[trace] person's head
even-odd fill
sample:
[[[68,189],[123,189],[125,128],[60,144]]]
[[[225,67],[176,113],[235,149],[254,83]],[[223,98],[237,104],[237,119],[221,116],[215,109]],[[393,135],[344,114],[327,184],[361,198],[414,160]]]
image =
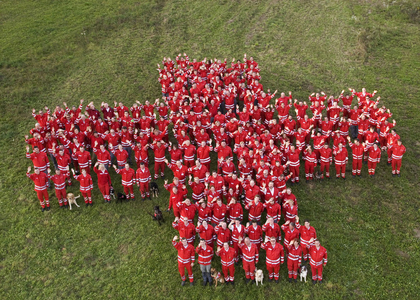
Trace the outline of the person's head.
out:
[[[118,148],[121,152],[123,149],[123,148],[122,144],[120,144],[119,143]]]
[[[130,168],[129,164],[127,162],[125,165],[125,169],[128,171]]]
[[[310,226],[310,224],[309,220],[304,220],[304,225],[308,230]]]
[[[181,237],[181,241],[184,247],[187,247],[188,243],[186,238],[184,236],[182,239]]]
[[[140,167],[143,171],[145,167],[145,164],[142,162],[140,163]],[[127,163],[126,165],[128,165]]]
[[[174,194],[177,194],[178,190],[179,189],[175,186],[173,186],[172,191]]]
[[[80,152],[84,152],[85,149],[84,146],[80,146]]]
[[[33,152],[38,153],[39,153],[39,147],[38,146],[34,146],[33,148]]]
[[[375,142],[373,145],[374,150],[377,150],[378,148],[378,146]]]
[[[293,191],[289,188],[288,189],[287,187],[286,192],[289,196],[292,192]]]
[[[295,247],[298,247],[299,246],[299,242],[298,239],[294,239],[294,242],[293,243]]]
[[[249,247],[251,243],[250,240],[250,239],[251,238],[247,237],[244,239],[244,243]]]
[[[314,243],[317,248],[321,247],[320,246],[320,244],[319,240],[315,240],[315,242]]]
[[[180,167],[181,167],[182,163],[181,160],[177,160],[176,163],[177,166]]]
[[[83,168],[82,171],[81,171],[83,176],[86,176],[87,172],[86,169]]]
[[[100,163],[102,164],[99,164],[99,170],[104,171],[105,169],[105,168],[104,164]]]
[[[274,221],[275,220],[271,217],[267,218],[268,223],[271,225],[273,225]]]
[[[35,175],[36,174],[40,174],[40,172],[39,168],[35,167],[34,170]]]
[[[240,226],[241,224],[241,220],[238,218],[235,219],[235,224],[236,226]]]
[[[200,243],[199,243],[201,247],[205,248],[206,247],[206,243],[205,239],[200,239]]]
[[[274,237],[270,237],[270,241],[273,247],[274,245],[275,247],[276,242],[276,238]]]
[[[403,145],[402,144],[401,140],[398,139],[397,141],[397,145],[399,146]]]
[[[257,225],[257,221],[258,220],[254,219],[252,221],[252,226],[256,227]]]
[[[229,249],[229,244],[226,242],[224,242],[223,245],[224,249],[227,250]]]
[[[296,223],[293,222],[289,223],[289,228],[290,230],[294,230],[295,228],[295,224]]]
[[[217,198],[217,200],[216,200],[218,205],[221,206],[222,206],[222,199],[221,198]],[[214,189],[214,186],[213,187]]]
[[[189,222],[188,218],[183,218],[184,225],[187,226],[188,226]]]

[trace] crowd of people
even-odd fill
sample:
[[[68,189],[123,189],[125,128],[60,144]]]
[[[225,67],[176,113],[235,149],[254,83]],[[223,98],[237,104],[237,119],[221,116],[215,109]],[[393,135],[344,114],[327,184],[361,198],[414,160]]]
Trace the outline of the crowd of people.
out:
[[[185,268],[191,284],[194,282],[192,268],[197,253],[204,284],[213,282],[209,272],[214,253],[214,243],[218,244],[215,253],[220,258],[226,283],[234,284],[235,266],[242,260],[247,282],[254,282],[254,272],[261,248],[266,252],[266,265],[270,281],[279,282],[279,270],[286,257],[289,281],[296,281],[298,269],[303,260],[310,262],[313,283],[322,282],[322,270],[327,261],[327,251],[320,244],[315,230],[307,220],[299,224],[297,199],[286,184],[299,184],[301,176],[301,160],[304,165],[304,176],[306,181],[330,179],[330,167],[334,161],[336,179],[346,179],[346,166],[349,160],[349,148],[352,152],[352,177],[361,176],[363,163],[367,163],[368,173],[373,178],[382,153],[386,151],[388,164],[392,166],[392,176],[400,176],[401,162],[405,149],[395,129],[396,121],[387,121],[393,114],[374,95],[378,92],[369,93],[363,88],[361,92],[349,88],[347,93],[343,90],[338,97],[328,96],[323,92],[309,95],[307,102],[293,99],[291,92],[278,94],[262,88],[259,64],[251,57],[244,56],[242,61],[233,59],[229,66],[226,60],[190,60],[185,53],[177,56],[175,62],[165,56],[162,67],[158,64],[159,80],[163,96],[153,102],[135,102],[131,107],[115,102],[113,107],[103,101],[98,111],[92,101],[84,107],[84,100],[77,106],[56,106],[52,114],[48,107],[32,114],[37,122],[25,139],[27,146],[26,157],[32,160],[35,172],[28,167],[27,177],[33,180],[42,211],[50,209],[48,189],[53,183],[60,207],[67,207],[66,186],[72,185],[72,176],[78,181],[86,206],[92,206],[92,155],[99,189],[106,203],[110,203],[111,178],[109,172],[111,167],[120,175],[126,198],[135,200],[133,185],[138,185],[142,200],[150,199],[149,188],[152,170],[155,179],[166,177],[168,168],[173,176],[173,182],[165,181],[165,187],[170,193],[168,210],[173,210],[175,220],[172,225],[180,233],[172,241],[178,252],[178,264],[183,286],[186,281]],[[211,152],[217,153],[217,162],[211,163]],[[194,249],[196,234],[200,237],[199,245]],[[55,175],[51,172],[50,161],[55,166]],[[149,155],[153,156],[153,169],[149,161]],[[192,223],[197,215],[198,219],[196,226]],[[285,236],[281,245],[281,230]]]

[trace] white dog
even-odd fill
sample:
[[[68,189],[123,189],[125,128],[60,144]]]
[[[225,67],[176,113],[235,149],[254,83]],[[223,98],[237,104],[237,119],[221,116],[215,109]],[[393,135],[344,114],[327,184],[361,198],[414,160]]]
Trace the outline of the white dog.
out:
[[[262,286],[263,284],[263,276],[264,278],[263,271],[261,269],[257,269],[255,272],[255,277],[256,285],[258,286],[259,281],[260,282]]]
[[[301,280],[302,282],[303,278],[306,284],[307,271],[307,267],[303,265],[302,265],[300,269],[300,282]]]
[[[80,197],[80,195],[76,196],[72,193],[68,193],[67,195],[67,199],[69,204],[69,209],[72,210],[72,204],[76,205],[77,207],[81,207],[77,204],[76,199]]]

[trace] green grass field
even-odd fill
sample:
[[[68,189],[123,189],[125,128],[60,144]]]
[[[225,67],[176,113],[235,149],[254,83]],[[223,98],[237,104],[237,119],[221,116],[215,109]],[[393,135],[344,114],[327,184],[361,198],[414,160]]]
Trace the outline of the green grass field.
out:
[[[19,1],[0,1],[0,97],[2,112],[0,122],[1,251],[0,258],[0,299],[209,299],[315,298],[320,299],[418,299],[420,280],[420,201],[419,192],[420,160],[418,125],[420,89],[420,1],[361,0],[267,1],[183,1],[143,0],[63,1],[59,0]],[[35,122],[31,115],[31,108],[53,107],[65,101],[72,106],[82,98],[95,103],[121,101],[128,106],[135,101],[153,100],[161,95],[155,66],[165,56],[175,57],[179,52],[186,52],[192,58],[241,58],[245,52],[261,64],[264,89],[292,91],[295,98],[304,100],[310,93],[322,90],[337,95],[344,88],[378,90],[383,102],[394,114],[398,131],[407,149],[400,178],[393,178],[384,158],[379,165],[375,179],[368,178],[365,165],[363,178],[302,184],[292,189],[299,200],[300,217],[310,219],[329,255],[324,285],[313,287],[311,283],[291,285],[286,280],[287,268],[282,265],[280,285],[266,283],[261,287],[245,286],[243,269],[237,266],[237,286],[181,288],[175,251],[170,242],[176,232],[170,225],[172,214],[165,213],[166,223],[160,227],[147,215],[155,203],[165,208],[169,194],[163,190],[159,199],[152,202],[104,205],[98,189],[93,189],[95,207],[61,211],[51,190],[52,211],[41,213],[31,181],[24,176],[30,161],[25,158],[24,136]],[[120,177],[111,172],[116,190],[121,190]],[[199,268],[194,266],[195,278],[201,280]],[[78,193],[78,185],[67,190]],[[216,258],[215,264],[220,270],[220,260]],[[266,273],[264,262],[258,264]]]

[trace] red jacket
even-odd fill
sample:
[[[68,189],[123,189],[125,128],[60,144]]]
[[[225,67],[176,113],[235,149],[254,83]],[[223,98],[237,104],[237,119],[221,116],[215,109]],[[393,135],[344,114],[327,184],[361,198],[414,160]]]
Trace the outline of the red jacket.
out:
[[[198,263],[201,265],[210,265],[214,253],[212,247],[208,246],[207,245],[205,249],[199,245],[195,250],[198,255]]]
[[[215,231],[217,235],[217,245],[221,247],[222,247],[224,242],[226,242],[230,243],[231,239],[231,232],[229,229],[229,228],[224,229],[220,226],[216,226],[215,229]]]
[[[172,225],[177,231],[178,229],[179,234],[181,238],[186,238],[188,243],[191,244],[193,244],[195,239],[196,230],[194,225],[192,223],[188,223],[188,224],[189,225],[185,226],[184,222],[173,222]]]
[[[275,237],[276,239],[280,238],[281,240],[281,236],[280,227],[277,223],[273,223],[273,227],[268,224],[264,224],[262,227],[263,232],[269,237]]]
[[[284,244],[288,245],[289,244],[291,240],[300,238],[299,237],[299,233],[300,233],[298,229],[296,228],[295,227],[293,231],[290,230],[289,225],[287,225],[283,224],[281,227],[285,234],[284,239]]]
[[[188,174],[188,169],[185,165],[181,165],[180,169],[176,164],[173,164],[169,163],[168,166],[173,172],[175,178],[176,177],[181,181],[179,182],[184,182],[186,177]]]
[[[66,180],[69,178],[65,172],[65,174],[61,174],[60,172],[60,175],[56,174],[51,176],[48,175],[48,178],[52,180],[54,183],[55,189],[58,190],[65,190],[66,186]]]
[[[94,167],[94,170],[97,175],[98,181],[98,186],[107,185],[111,185],[111,179],[109,173],[106,169],[104,171],[100,171],[100,170],[96,168],[98,167]]]
[[[125,186],[129,186],[133,185],[136,181],[135,174],[134,170],[131,168],[128,169],[130,170],[126,170],[125,168],[123,169],[116,169],[116,173],[119,174],[121,174],[122,178],[122,185]],[[149,173],[150,175],[150,172]]]
[[[294,245],[288,245],[288,252],[289,250],[288,258],[288,262],[298,262],[298,264],[301,264],[302,253],[302,249],[300,245],[296,248]]]
[[[40,172],[46,171],[49,166],[49,161],[46,153],[45,152],[41,152],[37,153],[33,152],[34,153],[26,153],[26,157],[32,160],[34,167],[39,168]]]
[[[80,168],[90,168],[91,164],[91,156],[89,152],[87,151],[77,151],[75,154],[75,156],[78,162]]]
[[[188,244],[187,247],[184,247],[182,243],[183,242],[178,242],[172,241],[173,246],[178,250],[178,263],[181,264],[189,264],[194,262],[195,260],[195,253],[194,248],[192,245]]]
[[[254,202],[252,202],[244,207],[248,210],[249,210],[249,214],[248,216],[249,220],[251,220],[255,219],[259,221],[261,219],[261,215],[264,209],[264,205],[260,202],[257,203],[259,204],[255,204]]]
[[[257,225],[255,228],[253,225],[249,225],[245,230],[246,233],[250,239],[252,243],[256,244],[260,244],[262,240],[262,231],[261,226]]]
[[[191,222],[192,222],[195,216],[197,209],[197,208],[194,204],[186,205],[185,203],[179,202],[178,201],[177,206],[180,212],[181,218],[190,220],[188,221]]]
[[[35,185],[34,190],[37,191],[42,191],[47,189],[48,180],[48,176],[43,172],[38,173],[40,174],[34,174],[36,173],[30,174],[31,173],[26,173],[26,176],[30,178],[34,183]]]
[[[317,236],[315,228],[311,226],[308,228],[299,224],[300,223],[296,223],[296,228],[300,231],[301,241],[301,245],[305,247],[309,247],[311,238],[315,238],[313,239],[316,240]]]
[[[143,171],[141,168],[137,169],[135,176],[135,180],[138,186],[141,183],[147,183],[151,181],[151,176],[150,171],[149,169],[145,167]]]
[[[265,250],[266,250],[266,264],[268,265],[272,265],[276,266],[280,264],[280,263],[283,264],[284,260],[284,251],[283,246],[279,243],[275,243],[275,244],[274,248],[271,243],[272,242],[266,242],[268,243],[264,243],[260,246]]]
[[[225,267],[233,265],[235,261],[236,255],[236,251],[231,247],[226,251],[223,246],[223,248],[218,252],[215,253],[222,258],[221,259],[222,266],[226,266]]]
[[[241,250],[243,257],[243,261],[249,263],[258,263],[259,257],[258,249],[256,245],[252,243],[251,242],[249,247],[244,243],[242,242],[238,244],[238,245]]]
[[[314,245],[309,248],[310,261],[310,265],[313,266],[319,266],[323,264],[326,265],[327,263],[327,250],[323,247],[321,245],[319,249],[317,249],[315,245]]]
[[[399,147],[398,144],[397,144],[392,147],[392,159],[394,160],[398,160],[402,159],[402,157],[406,151],[406,147],[401,144]]]
[[[80,184],[80,191],[83,192],[89,191],[93,189],[93,182],[91,176],[88,174],[85,175],[87,176],[83,176],[83,174],[79,175],[75,175],[74,177]]]
[[[199,233],[200,238],[205,240],[207,245],[213,247],[213,242],[216,238],[216,234],[214,229],[213,226],[209,225],[208,224],[206,229],[203,225],[201,225],[196,227],[196,232]]]

